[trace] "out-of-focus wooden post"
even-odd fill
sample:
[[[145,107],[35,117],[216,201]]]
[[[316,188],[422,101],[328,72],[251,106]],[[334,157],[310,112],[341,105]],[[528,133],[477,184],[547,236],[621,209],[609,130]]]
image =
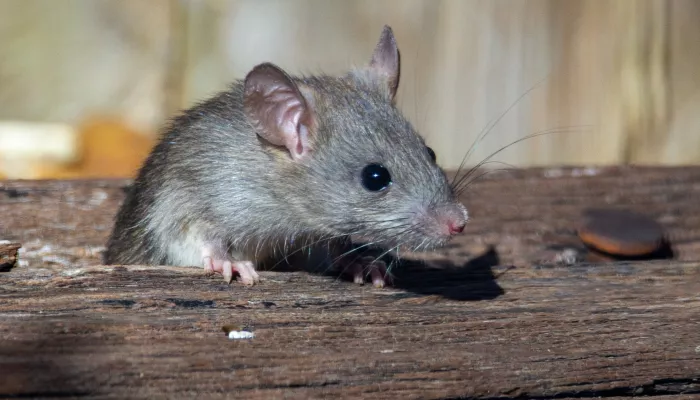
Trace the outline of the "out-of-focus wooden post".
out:
[[[669,8],[672,2],[660,0],[620,0],[611,3],[619,38],[618,49],[614,54],[616,56],[615,69],[610,88],[610,106],[605,108],[609,122],[607,128],[616,131],[609,133],[621,135],[624,141],[622,152],[622,162],[635,163],[658,163],[667,140],[669,123],[671,111],[669,105],[671,90],[669,75],[669,49],[668,26]]]

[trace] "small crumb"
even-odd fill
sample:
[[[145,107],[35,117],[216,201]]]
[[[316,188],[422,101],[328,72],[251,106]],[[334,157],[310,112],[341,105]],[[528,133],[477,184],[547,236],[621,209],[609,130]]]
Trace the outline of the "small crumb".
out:
[[[221,328],[227,335],[229,339],[250,339],[254,338],[254,333],[250,331],[248,327],[240,327],[236,325],[225,325]]]
[[[579,257],[578,251],[574,249],[565,249],[560,253],[556,255],[555,259],[555,263],[559,263],[567,265],[571,265],[576,263],[578,261]]]
[[[231,339],[249,339],[254,338],[254,334],[253,332],[245,331],[230,331],[228,334],[228,338]]]
[[[387,349],[385,350],[380,350],[380,353],[385,354],[389,353],[393,353],[394,351],[395,350]]]
[[[700,353],[700,345],[696,347],[695,350],[696,353]]]

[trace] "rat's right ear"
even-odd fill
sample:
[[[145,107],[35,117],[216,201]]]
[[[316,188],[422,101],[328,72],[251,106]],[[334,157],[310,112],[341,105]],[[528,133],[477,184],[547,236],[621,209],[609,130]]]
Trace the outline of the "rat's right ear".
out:
[[[395,97],[398,87],[400,75],[400,55],[397,43],[391,27],[385,25],[383,29],[379,40],[374,50],[369,66],[372,72],[382,77],[387,83],[390,96],[392,99]]]
[[[264,63],[253,68],[246,77],[244,83],[244,108],[247,117],[259,136],[274,145],[286,147],[294,160],[298,160],[308,155],[310,148],[310,134],[314,119],[308,103],[295,83],[283,70],[271,63]]]

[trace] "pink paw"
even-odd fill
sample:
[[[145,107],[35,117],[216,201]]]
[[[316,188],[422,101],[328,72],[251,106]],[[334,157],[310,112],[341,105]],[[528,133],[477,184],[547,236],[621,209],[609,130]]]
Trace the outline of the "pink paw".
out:
[[[386,264],[383,261],[377,260],[374,257],[366,256],[353,261],[344,270],[346,275],[350,275],[355,283],[363,285],[367,277],[370,277],[373,285],[379,288],[393,284],[393,279],[388,273]]]
[[[234,261],[215,259],[209,256],[205,256],[203,259],[203,264],[205,271],[222,274],[225,281],[229,284],[232,280],[234,270],[238,273],[241,282],[246,285],[253,285],[260,281],[259,275],[255,270],[253,262],[247,261]]]

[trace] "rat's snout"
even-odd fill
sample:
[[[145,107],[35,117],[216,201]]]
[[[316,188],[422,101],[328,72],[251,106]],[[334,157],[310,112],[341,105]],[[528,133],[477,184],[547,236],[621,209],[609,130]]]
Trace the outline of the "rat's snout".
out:
[[[417,212],[416,229],[416,235],[414,235],[408,240],[403,241],[405,245],[412,246],[417,249],[422,249],[427,250],[441,247],[447,243],[450,239],[464,231],[468,218],[468,214],[466,209],[461,203],[447,199],[442,202],[429,206],[421,212]]]
[[[439,223],[444,234],[448,236],[453,236],[463,232],[468,219],[466,208],[461,203],[457,203],[442,207],[442,208],[437,211]]]
[[[463,232],[464,228],[466,224],[466,221],[450,221],[448,224],[448,228],[451,235],[455,235],[460,233]]]

